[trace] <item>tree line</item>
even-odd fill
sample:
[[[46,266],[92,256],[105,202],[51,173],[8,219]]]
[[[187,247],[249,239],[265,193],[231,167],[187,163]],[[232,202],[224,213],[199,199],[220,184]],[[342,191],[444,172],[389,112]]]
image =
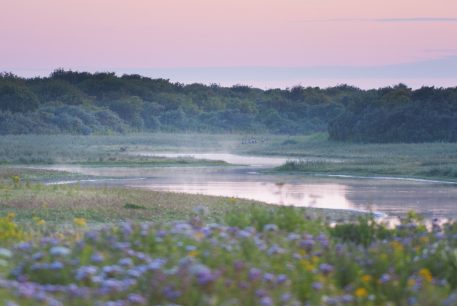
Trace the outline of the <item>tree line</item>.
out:
[[[455,141],[457,133],[457,88],[446,89],[429,87],[413,90],[401,84],[396,86],[370,90],[363,90],[347,85],[325,88],[296,86],[291,88],[262,90],[243,85],[224,87],[214,84],[210,85],[173,83],[166,79],[154,79],[134,74],[118,76],[110,72],[90,73],[57,69],[48,77],[22,78],[10,73],[0,73],[0,134],[53,133],[91,134],[98,133],[121,133],[141,131],[185,132],[230,132],[253,133],[304,134],[328,130],[331,139],[343,141],[386,142]]]

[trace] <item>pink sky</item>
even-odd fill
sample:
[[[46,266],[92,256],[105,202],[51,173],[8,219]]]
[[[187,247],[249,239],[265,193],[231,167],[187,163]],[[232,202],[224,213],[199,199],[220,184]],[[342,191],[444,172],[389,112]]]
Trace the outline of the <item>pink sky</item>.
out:
[[[457,56],[457,0],[228,0],[2,0],[0,15],[0,71],[50,71],[57,67],[76,69],[121,71],[126,69],[202,67],[293,67],[342,66],[359,67],[392,65]]]

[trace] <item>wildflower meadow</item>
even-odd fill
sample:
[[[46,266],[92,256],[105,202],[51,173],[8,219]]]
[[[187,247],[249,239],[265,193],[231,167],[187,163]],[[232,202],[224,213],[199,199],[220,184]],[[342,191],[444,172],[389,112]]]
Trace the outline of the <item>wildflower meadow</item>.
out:
[[[33,226],[24,227],[15,223],[13,214],[1,218],[0,279],[0,299],[8,305],[277,305],[457,305],[457,224],[451,223],[441,225],[436,222],[428,229],[417,215],[411,214],[393,229],[365,216],[356,222],[330,225],[323,221],[307,218],[305,210],[289,207],[281,207],[273,210],[257,208],[240,218],[228,213],[220,223],[209,223],[204,216],[205,209],[197,209],[194,216],[187,221],[149,222],[127,222],[93,228],[82,218],[75,218],[73,227],[62,231],[39,231],[48,225],[37,219]]]

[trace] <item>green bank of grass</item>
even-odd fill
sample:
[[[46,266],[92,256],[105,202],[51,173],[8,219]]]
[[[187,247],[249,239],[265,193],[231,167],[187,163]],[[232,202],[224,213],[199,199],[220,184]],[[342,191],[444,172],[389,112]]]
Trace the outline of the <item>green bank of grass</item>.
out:
[[[35,169],[23,167],[13,167],[2,165],[4,166],[0,166],[0,183],[8,185],[9,184],[16,185],[20,184],[24,185],[28,185],[35,182],[64,179],[66,180],[71,179],[82,179],[87,177],[79,174],[62,171],[51,170],[41,169]]]
[[[323,133],[311,136],[293,137],[283,140],[278,139],[262,150],[271,154],[288,155],[291,160],[275,170],[282,172],[294,172],[310,174],[341,174],[371,176],[392,176],[426,178],[448,180],[457,180],[457,143],[429,143],[407,144],[366,144],[344,143],[328,141]]]
[[[421,163],[397,162],[365,161],[349,161],[338,163],[319,161],[292,160],[275,169],[277,172],[313,174],[344,175],[377,176],[387,176],[411,178],[419,178],[452,181],[457,181],[457,166],[452,164],[448,164],[433,166],[425,165]]]
[[[107,159],[101,159],[98,161],[89,161],[76,163],[79,165],[93,167],[156,167],[179,166],[194,166],[198,167],[207,166],[209,167],[214,166],[228,166],[229,164],[223,161],[215,160],[196,159],[191,157],[181,157],[177,158],[159,157],[133,156],[122,156],[118,157],[111,157]]]

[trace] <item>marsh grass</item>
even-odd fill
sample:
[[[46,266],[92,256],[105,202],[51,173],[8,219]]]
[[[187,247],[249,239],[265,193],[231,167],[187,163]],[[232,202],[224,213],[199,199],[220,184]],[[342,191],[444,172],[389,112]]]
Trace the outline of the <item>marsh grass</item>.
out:
[[[359,175],[373,176],[383,175],[451,180],[457,179],[457,144],[451,143],[397,144],[352,144],[327,141],[310,142],[302,139],[295,144],[276,149],[272,146],[270,152],[277,154],[288,154],[292,159],[275,170],[282,172],[317,173]],[[310,160],[303,160],[304,155]],[[334,162],[329,159],[335,159],[339,162]],[[311,160],[319,157],[321,160]]]
[[[257,135],[258,139],[265,140],[252,144],[242,144],[247,135],[231,134],[176,134],[156,133],[154,134],[105,135],[80,136],[70,135],[34,135],[0,136],[0,164],[10,165],[71,163],[92,166],[150,167],[172,165],[189,166],[225,166],[225,163],[218,161],[195,160],[190,158],[174,159],[134,156],[133,152],[225,152],[256,155],[279,155],[306,161],[290,162],[278,169],[282,171],[310,173],[323,173],[373,175],[389,175],[415,177],[426,177],[438,179],[457,179],[457,143],[382,144],[360,144],[329,141],[327,133],[321,133],[299,136],[271,135]]]
[[[124,208],[129,209],[146,209],[146,207],[142,205],[139,205],[131,203],[126,203],[125,205],[124,203]]]
[[[277,171],[290,172],[299,172],[311,174],[319,173],[334,174],[372,175],[377,175],[414,176],[416,172],[410,172],[406,165],[402,165],[388,164],[384,162],[377,162],[369,161],[365,162],[361,161],[346,161],[341,163],[337,163],[324,161],[314,161],[292,160],[276,168]],[[420,176],[418,172],[416,176]]]
[[[224,161],[214,160],[197,159],[190,157],[180,157],[176,158],[160,157],[154,157],[126,155],[113,157],[105,158],[101,158],[97,161],[93,161],[79,162],[77,164],[85,166],[96,167],[150,167],[173,166],[225,166],[229,165]]]
[[[105,135],[80,136],[74,135],[26,135],[0,136],[0,164],[44,164],[90,162],[95,163],[108,162],[112,159],[117,160],[121,159],[126,160],[129,152],[138,151],[180,151],[184,152],[193,151],[226,151],[238,147],[241,135],[186,134],[175,134],[155,133],[151,134]]]

